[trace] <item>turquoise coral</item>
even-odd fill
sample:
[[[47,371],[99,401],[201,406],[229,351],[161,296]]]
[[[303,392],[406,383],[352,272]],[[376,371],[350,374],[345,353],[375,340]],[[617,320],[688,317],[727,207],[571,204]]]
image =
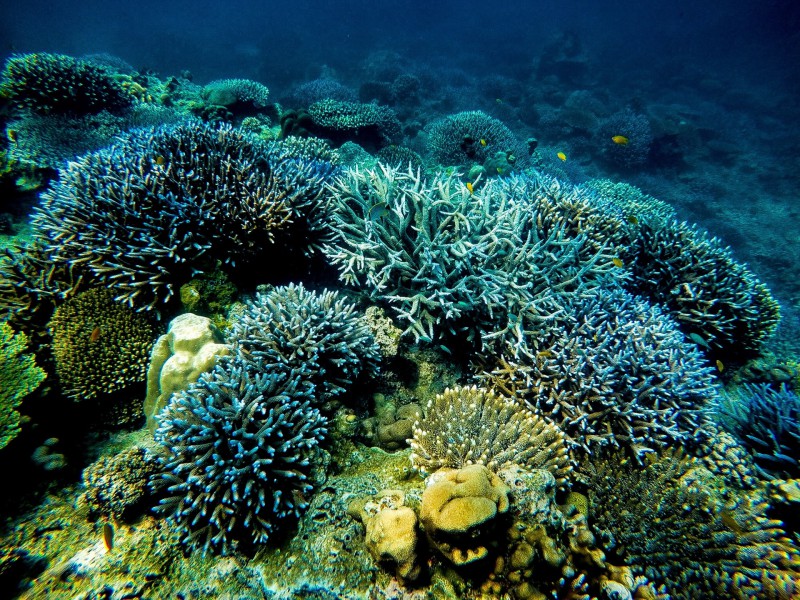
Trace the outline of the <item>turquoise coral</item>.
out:
[[[7,322],[2,322],[0,326],[0,449],[8,445],[19,433],[21,417],[17,409],[24,397],[28,395],[36,389],[46,377],[44,370],[37,366],[33,355],[24,353],[28,342],[27,337],[22,333],[15,333]]]

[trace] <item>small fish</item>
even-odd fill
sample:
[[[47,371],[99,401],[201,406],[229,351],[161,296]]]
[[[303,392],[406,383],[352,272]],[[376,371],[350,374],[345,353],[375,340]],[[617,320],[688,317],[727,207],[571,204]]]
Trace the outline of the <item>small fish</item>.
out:
[[[637,225],[640,223],[639,222],[638,218],[634,215],[629,215],[627,218],[628,223],[632,225]]]
[[[546,349],[541,351],[537,352],[537,357],[544,358],[550,358],[556,355],[555,354],[552,349]]]
[[[11,129],[6,129],[7,137],[11,142],[16,144],[17,142],[17,130]]]
[[[498,174],[502,174],[503,173],[503,169],[501,167],[497,167],[496,170]]]
[[[155,163],[160,166],[163,166],[166,162],[166,161],[165,157],[161,155],[157,155],[155,158]]]
[[[740,535],[743,533],[743,529],[736,520],[733,514],[730,510],[723,510],[720,514],[722,523],[736,534]]]
[[[89,338],[89,341],[93,343],[98,341],[100,337],[101,333],[101,328],[97,325],[92,331]]]
[[[484,147],[487,145],[487,141],[484,139],[480,139],[480,144],[483,148]]]
[[[716,367],[720,373],[723,372],[724,368],[724,365],[721,360],[718,359],[715,361]]]
[[[614,143],[618,145],[625,146],[628,144],[629,140],[627,137],[620,135],[616,135],[611,138],[611,139]]]
[[[687,336],[695,343],[708,349],[710,349],[710,345],[708,343],[703,337],[698,334],[693,332]]]
[[[562,152],[558,152],[557,155],[558,158],[563,162],[567,160],[567,158],[566,154]]]
[[[109,523],[104,523],[102,531],[103,539],[106,549],[110,552],[113,548],[113,543],[114,533],[113,526]]]
[[[623,266],[623,262],[619,257],[615,257],[611,259],[615,267],[620,268],[624,267]]]
[[[499,98],[496,98],[495,100],[497,104],[501,104],[503,103],[503,99]]]
[[[474,193],[474,187],[473,183],[469,182],[466,182],[466,187],[471,195],[472,194]]]
[[[373,222],[379,221],[381,219],[385,217],[389,214],[388,205],[384,202],[379,202],[370,208],[368,212],[368,219]]]

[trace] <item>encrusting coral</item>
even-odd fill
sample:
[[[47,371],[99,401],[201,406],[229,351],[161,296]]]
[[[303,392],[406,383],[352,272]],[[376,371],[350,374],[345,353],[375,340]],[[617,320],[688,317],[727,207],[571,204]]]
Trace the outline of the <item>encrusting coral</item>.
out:
[[[416,421],[413,427],[413,437],[410,441],[412,452],[410,459],[413,466],[424,474],[431,474],[442,468],[461,468],[474,464],[484,465],[495,472],[511,464],[518,464],[530,469],[544,469],[550,471],[561,486],[565,486],[572,467],[565,437],[560,429],[512,398],[507,398],[490,391],[473,386],[450,389],[430,400],[424,408],[424,416]]]
[[[123,389],[132,384],[144,381],[149,355],[156,336],[155,328],[150,318],[114,300],[113,292],[104,288],[94,288],[81,293],[61,304],[54,313],[49,323],[57,374],[64,393],[74,400],[87,400],[105,394]]]

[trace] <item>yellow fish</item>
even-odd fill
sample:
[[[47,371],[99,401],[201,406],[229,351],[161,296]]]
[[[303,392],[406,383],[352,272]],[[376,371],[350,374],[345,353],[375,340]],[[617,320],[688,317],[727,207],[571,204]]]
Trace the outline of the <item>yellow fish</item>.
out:
[[[17,131],[13,129],[7,129],[6,131],[8,140],[16,144],[17,140]]]
[[[114,533],[112,525],[109,523],[104,523],[102,530],[104,544],[106,548],[109,553],[113,548],[113,541]]]
[[[466,187],[470,193],[471,194],[475,193],[474,192],[474,187],[472,183],[471,182],[467,182],[466,185]]]
[[[623,266],[623,261],[618,257],[614,257],[612,260],[613,263],[615,267],[622,268]]]
[[[566,154],[562,152],[558,152],[557,155],[557,156],[562,162],[567,160],[567,158]]]
[[[637,217],[633,215],[629,215],[627,218],[628,223],[632,225],[638,225],[639,221]]]
[[[716,366],[718,370],[720,373],[723,372],[724,368],[724,365],[721,360],[717,359],[716,362]]]
[[[620,145],[624,146],[628,144],[629,141],[627,137],[620,135],[616,135],[611,138],[611,139],[614,143]]]
[[[166,161],[165,157],[161,155],[157,155],[155,158],[155,163],[160,166],[163,166],[166,162]]]
[[[480,139],[480,144],[483,148],[484,147],[487,145],[487,141],[484,139]]]

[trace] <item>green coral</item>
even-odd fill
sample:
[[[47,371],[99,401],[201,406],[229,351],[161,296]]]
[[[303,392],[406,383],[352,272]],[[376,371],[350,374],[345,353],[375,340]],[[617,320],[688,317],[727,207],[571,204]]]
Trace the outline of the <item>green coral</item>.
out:
[[[16,410],[23,398],[35,390],[46,377],[44,370],[37,366],[33,355],[23,353],[28,343],[27,337],[22,333],[15,334],[6,321],[0,324],[0,448],[5,447],[20,431],[20,414]]]

